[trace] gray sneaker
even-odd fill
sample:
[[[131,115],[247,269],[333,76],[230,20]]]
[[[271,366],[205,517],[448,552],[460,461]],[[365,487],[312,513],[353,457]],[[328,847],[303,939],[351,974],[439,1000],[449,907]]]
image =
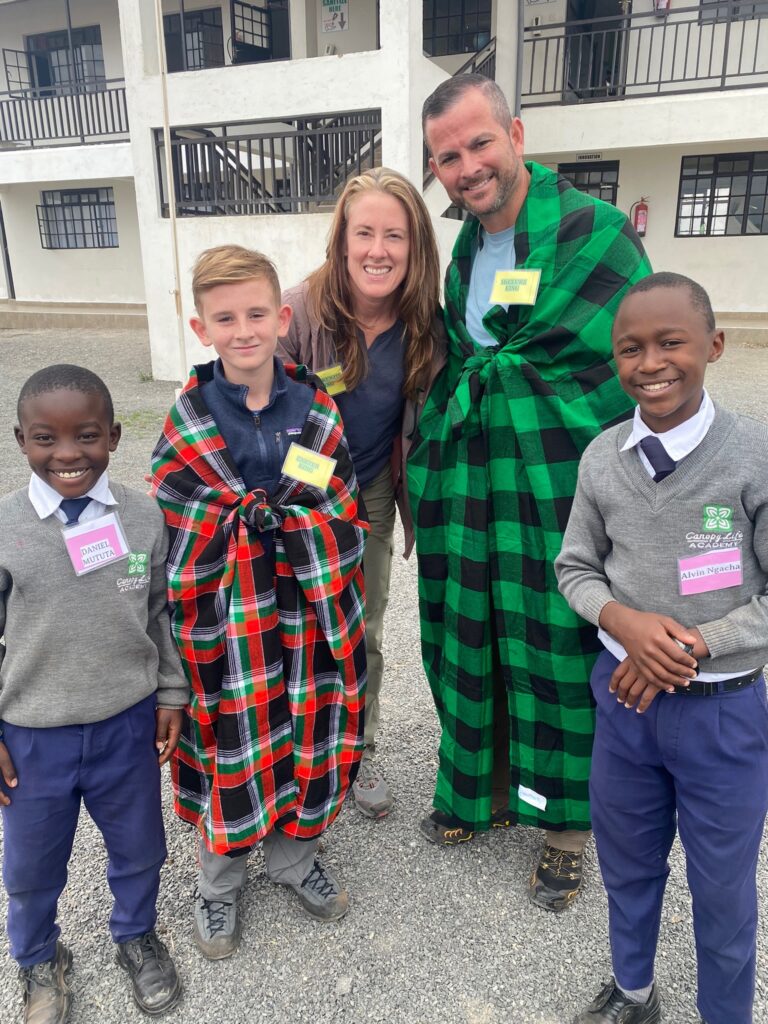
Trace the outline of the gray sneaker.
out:
[[[389,787],[373,761],[374,748],[368,745],[363,754],[358,773],[352,788],[355,802],[358,809],[364,816],[374,819],[380,819],[386,817],[392,809],[394,803],[394,799]]]
[[[316,859],[311,870],[301,884],[291,884],[287,886],[295,892],[304,910],[313,918],[323,921],[332,921],[340,919],[347,912],[349,902],[347,893],[329,869],[325,867]]]
[[[54,959],[19,969],[19,978],[21,983],[24,1008],[23,1020],[25,1024],[63,1024],[67,1021],[72,1002],[72,993],[69,985],[68,976],[72,967],[72,954],[62,942],[58,940]]]
[[[227,894],[226,898],[207,900],[196,889],[194,897],[194,939],[197,946],[206,958],[212,960],[224,959],[232,955],[238,948],[241,936],[241,925],[237,909],[237,891]]]

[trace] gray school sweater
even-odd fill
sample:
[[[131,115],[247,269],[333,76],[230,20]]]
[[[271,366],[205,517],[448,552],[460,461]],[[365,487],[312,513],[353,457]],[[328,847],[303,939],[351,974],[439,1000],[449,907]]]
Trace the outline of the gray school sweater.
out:
[[[4,634],[5,647],[0,646],[0,719],[22,727],[47,727],[98,722],[127,709],[156,691],[159,705],[171,708],[184,707],[189,693],[169,624],[165,566],[168,542],[162,514],[155,502],[144,494],[110,482],[119,515],[133,558],[107,564],[78,578],[64,546],[60,521],[53,515],[41,521],[29,500],[27,487],[0,498],[0,634]]]
[[[619,451],[631,432],[631,423],[623,423],[599,435],[585,451],[580,464],[578,485],[561,552],[554,563],[560,589],[571,607],[595,626],[604,605],[612,599],[635,609],[666,614],[687,627],[698,626],[712,656],[700,662],[701,671],[741,674],[768,660],[768,426],[716,406],[715,420],[700,445],[679,463],[674,473],[656,484],[641,463],[637,448]]]

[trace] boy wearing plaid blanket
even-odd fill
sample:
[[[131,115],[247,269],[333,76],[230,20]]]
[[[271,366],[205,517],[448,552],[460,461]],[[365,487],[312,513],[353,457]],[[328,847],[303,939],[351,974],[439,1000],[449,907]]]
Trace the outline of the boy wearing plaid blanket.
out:
[[[366,671],[361,567],[366,526],[358,517],[358,489],[338,411],[331,397],[309,383],[303,367],[285,366],[274,356],[278,338],[287,332],[292,310],[281,303],[277,273],[266,256],[229,244],[203,252],[194,267],[193,292],[197,314],[190,324],[203,345],[215,349],[217,361],[196,367],[168,418],[153,457],[153,487],[172,535],[168,567],[173,629],[192,688],[192,697],[173,772],[177,814],[200,828],[200,862],[194,912],[195,940],[206,958],[219,959],[233,954],[241,938],[236,898],[246,879],[248,851],[261,840],[268,878],[293,890],[310,916],[323,921],[339,919],[347,910],[348,896],[332,873],[316,857],[319,838],[338,813],[357,770],[361,754]]]
[[[629,290],[615,317],[613,347],[622,386],[638,404],[633,420],[608,430],[590,444],[582,457],[574,503],[556,566],[560,588],[574,610],[598,627],[603,647],[590,679],[598,710],[589,790],[600,867],[609,898],[609,926],[614,976],[577,1020],[577,1024],[658,1024],[663,1015],[653,971],[671,845],[678,830],[685,852],[698,966],[698,1008],[706,1024],[753,1024],[757,915],[756,867],[768,802],[768,707],[762,669],[768,657],[768,426],[715,405],[703,388],[706,366],[720,358],[724,343],[704,289],[686,277],[663,272],[646,278]]]

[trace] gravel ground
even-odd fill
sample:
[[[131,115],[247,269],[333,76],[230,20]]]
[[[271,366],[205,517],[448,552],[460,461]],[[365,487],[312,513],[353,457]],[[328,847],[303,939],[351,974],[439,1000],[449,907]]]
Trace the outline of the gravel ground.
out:
[[[199,1024],[373,1022],[393,1024],[567,1024],[610,972],[605,900],[592,847],[587,853],[585,894],[567,914],[555,917],[530,906],[523,893],[541,838],[534,830],[517,829],[480,837],[458,849],[436,849],[420,839],[416,825],[430,803],[436,768],[437,722],[420,664],[415,564],[396,557],[386,632],[387,679],[383,698],[385,721],[379,748],[380,762],[397,795],[397,805],[387,821],[372,824],[347,806],[325,840],[325,857],[347,883],[352,904],[345,920],[326,926],[307,919],[291,892],[267,883],[259,853],[251,855],[248,884],[241,903],[245,934],[238,955],[219,964],[204,961],[191,941],[194,837],[171,814],[167,776],[165,786],[169,853],[160,894],[159,931],[172,950],[186,986],[183,1002],[166,1020]],[[112,391],[125,434],[111,466],[114,478],[138,488],[175,385],[151,381],[146,336],[126,331],[0,331],[0,463],[4,468],[2,492],[26,484],[29,472],[11,434],[19,386],[33,370],[56,361],[77,361],[103,375]],[[124,1024],[145,1019],[129,1000],[126,977],[114,964],[107,924],[110,907],[102,842],[84,811],[59,912],[63,936],[75,953],[73,1024]],[[657,964],[667,1023],[696,1024],[695,973],[690,907],[680,849],[674,851]],[[766,419],[763,392],[754,383],[765,378],[768,349],[738,347],[711,370],[710,391],[734,408]],[[13,963],[0,959],[0,1023],[20,1019],[20,1003]],[[768,944],[762,928],[755,1021],[768,1021]],[[768,862],[760,862],[761,891],[768,891]],[[0,893],[0,916],[5,914],[4,894]]]

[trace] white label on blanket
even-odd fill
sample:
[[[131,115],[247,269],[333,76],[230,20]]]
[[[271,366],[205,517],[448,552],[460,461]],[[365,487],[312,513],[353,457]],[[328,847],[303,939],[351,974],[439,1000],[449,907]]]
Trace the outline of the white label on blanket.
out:
[[[336,460],[327,456],[313,451],[293,441],[290,446],[282,467],[282,473],[299,481],[316,487],[323,491],[327,488],[336,465]]]
[[[546,810],[547,802],[546,797],[522,785],[518,786],[518,796],[520,800],[529,804],[543,811]]]

